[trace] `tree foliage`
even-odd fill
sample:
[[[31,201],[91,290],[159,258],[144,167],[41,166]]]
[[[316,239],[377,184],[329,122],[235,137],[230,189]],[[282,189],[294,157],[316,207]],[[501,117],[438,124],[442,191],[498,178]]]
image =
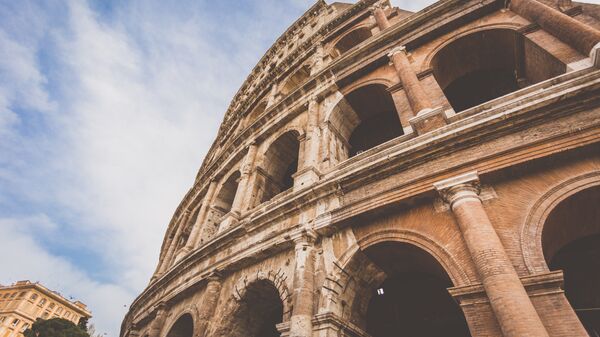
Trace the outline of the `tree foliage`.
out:
[[[76,325],[72,322],[61,318],[51,318],[53,319],[45,320],[39,319],[28,329],[24,333],[24,337],[90,337],[87,331]]]

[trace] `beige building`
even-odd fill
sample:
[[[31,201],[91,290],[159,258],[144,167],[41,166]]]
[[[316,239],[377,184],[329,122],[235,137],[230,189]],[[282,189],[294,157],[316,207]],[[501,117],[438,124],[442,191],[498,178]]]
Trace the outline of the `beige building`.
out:
[[[29,281],[19,281],[10,286],[0,286],[0,337],[22,337],[24,331],[28,328],[39,318],[43,319],[62,318],[77,324],[82,317],[91,318],[91,312],[87,309],[85,304],[79,301],[73,302],[65,298],[60,294],[50,290],[38,283],[33,283]]]

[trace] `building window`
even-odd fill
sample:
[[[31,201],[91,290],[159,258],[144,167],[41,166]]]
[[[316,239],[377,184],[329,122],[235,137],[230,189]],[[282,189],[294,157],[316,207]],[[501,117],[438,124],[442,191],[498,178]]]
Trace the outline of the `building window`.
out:
[[[3,323],[5,321],[6,317],[4,316],[0,316],[0,323]]]
[[[38,297],[38,295],[34,293],[34,294],[31,295],[30,300],[33,301],[37,299]]]
[[[10,294],[8,293],[7,293],[2,297],[4,298],[8,298]]]
[[[29,323],[24,323],[21,329],[21,332],[24,332],[29,327]]]
[[[54,309],[55,305],[55,303],[51,303],[48,308],[48,310],[50,310]]]
[[[46,299],[41,299],[38,304],[38,306],[43,307],[47,301]]]
[[[10,297],[11,299],[16,297],[17,293],[15,292],[16,293],[12,293]]]
[[[20,293],[19,293],[18,297],[21,298],[25,297],[26,293],[27,292],[22,292]]]
[[[49,316],[49,312],[45,311],[47,312],[45,312],[42,314],[42,318],[45,319]]]
[[[20,322],[20,320],[15,318],[12,323],[11,325],[12,327],[16,327]]]
[[[56,310],[56,314],[58,315],[62,313],[63,309],[64,308],[60,307]]]

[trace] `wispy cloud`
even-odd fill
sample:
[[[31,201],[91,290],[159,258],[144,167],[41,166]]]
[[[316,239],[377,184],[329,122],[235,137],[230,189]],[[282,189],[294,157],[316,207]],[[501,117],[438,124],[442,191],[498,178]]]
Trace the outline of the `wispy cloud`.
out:
[[[228,103],[251,69],[270,45],[313,1],[306,0],[222,1],[199,1],[185,0],[169,3],[158,0],[105,1],[49,0],[48,2],[22,1],[0,4],[0,231],[0,254],[15,257],[5,262],[0,270],[0,283],[9,283],[21,279],[39,280],[49,287],[86,302],[94,313],[94,322],[100,331],[116,336],[127,305],[146,285],[156,264],[162,237],[172,214],[183,195],[193,182],[195,174],[214,137]]]

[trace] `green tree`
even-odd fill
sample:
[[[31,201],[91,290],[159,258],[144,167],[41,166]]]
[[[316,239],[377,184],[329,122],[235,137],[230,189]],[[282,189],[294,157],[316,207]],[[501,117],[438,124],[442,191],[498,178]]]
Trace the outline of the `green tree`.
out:
[[[90,335],[84,330],[70,321],[60,318],[52,318],[54,319],[45,320],[39,319],[28,329],[24,333],[24,337],[90,337]]]

